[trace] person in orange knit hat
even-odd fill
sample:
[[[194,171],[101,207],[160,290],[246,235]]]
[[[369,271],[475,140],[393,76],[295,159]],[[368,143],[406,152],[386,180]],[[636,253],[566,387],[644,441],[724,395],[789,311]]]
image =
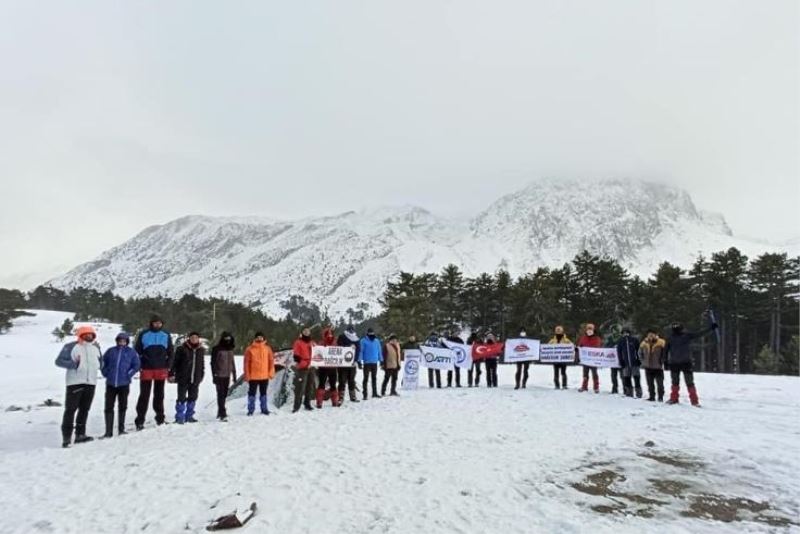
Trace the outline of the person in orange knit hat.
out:
[[[247,415],[253,415],[255,408],[255,398],[257,392],[259,393],[260,409],[262,414],[269,415],[267,398],[268,382],[275,376],[274,353],[262,332],[257,332],[252,343],[246,348],[244,356],[244,379],[248,384]]]

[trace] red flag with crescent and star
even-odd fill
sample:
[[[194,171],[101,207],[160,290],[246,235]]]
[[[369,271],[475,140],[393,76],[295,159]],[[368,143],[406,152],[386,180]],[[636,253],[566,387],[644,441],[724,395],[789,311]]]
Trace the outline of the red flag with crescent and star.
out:
[[[496,358],[501,356],[504,352],[504,344],[496,342],[491,344],[483,343],[474,343],[472,347],[472,355],[473,361],[478,361],[489,358]]]

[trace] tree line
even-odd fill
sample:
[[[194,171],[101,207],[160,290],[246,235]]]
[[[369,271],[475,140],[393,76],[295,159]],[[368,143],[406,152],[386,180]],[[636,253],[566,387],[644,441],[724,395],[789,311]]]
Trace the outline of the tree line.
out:
[[[523,328],[530,337],[549,338],[555,325],[562,325],[574,337],[587,322],[596,323],[609,344],[614,342],[624,326],[642,334],[649,327],[666,334],[671,323],[680,322],[693,331],[709,326],[708,310],[712,309],[720,326],[720,340],[709,336],[696,345],[695,361],[697,370],[715,372],[782,374],[798,374],[800,310],[798,306],[800,270],[800,258],[781,253],[767,253],[750,260],[735,247],[696,260],[688,271],[664,261],[647,280],[630,274],[615,260],[590,254],[585,251],[560,268],[542,268],[514,279],[504,270],[468,278],[453,264],[438,273],[415,274],[403,272],[389,284],[381,300],[384,310],[378,321],[382,327],[402,336],[463,329],[491,331],[504,338],[515,335]]]
[[[265,332],[271,345],[276,348],[290,346],[297,337],[302,325],[312,325],[314,330],[321,331],[322,324],[327,320],[315,305],[300,298],[293,298],[284,307],[288,312],[283,319],[272,319],[254,307],[217,298],[203,299],[190,295],[185,295],[179,299],[156,297],[123,299],[109,291],[101,292],[92,289],[78,288],[68,292],[48,286],[41,286],[29,292],[0,288],[0,320],[0,332],[9,328],[13,318],[22,315],[21,309],[36,309],[74,312],[76,321],[104,321],[121,324],[124,330],[134,333],[146,326],[154,313],[163,317],[166,329],[174,333],[183,333],[196,330],[209,339],[216,340],[224,330],[234,334],[238,351],[243,351],[256,331]],[[61,333],[68,335],[68,326],[54,324]]]

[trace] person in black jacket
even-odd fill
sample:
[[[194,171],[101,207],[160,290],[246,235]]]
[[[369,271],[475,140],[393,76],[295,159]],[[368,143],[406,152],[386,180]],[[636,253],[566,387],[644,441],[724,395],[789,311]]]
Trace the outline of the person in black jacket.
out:
[[[186,422],[193,423],[198,421],[194,418],[196,402],[198,398],[199,386],[204,376],[204,360],[205,350],[200,341],[200,335],[196,332],[191,332],[184,343],[175,351],[175,356],[169,374],[169,382],[177,384],[176,414],[175,419],[176,423],[182,424]]]
[[[484,358],[487,377],[487,387],[494,388],[498,388],[498,356]],[[486,345],[492,345],[499,342],[492,333],[488,333],[486,337]]]
[[[457,388],[461,388],[460,377],[460,368],[456,365],[454,370],[448,370],[446,375],[447,383],[447,388],[452,387],[453,380],[453,376],[455,373],[455,383]],[[463,340],[458,334],[455,330],[450,332],[450,335],[446,338],[450,343],[464,344]]]
[[[481,360],[474,361],[467,374],[468,387],[479,387],[481,372]],[[468,344],[471,348],[474,343],[481,341],[477,333],[471,333],[467,340],[467,346]]]
[[[339,367],[337,373],[339,401],[340,406],[344,400],[345,388],[348,389],[350,402],[356,403],[360,402],[357,397],[356,380],[357,366],[348,366],[346,367]],[[344,347],[352,347],[355,351],[356,359],[358,359],[359,347],[359,337],[356,333],[353,325],[348,325],[344,332],[338,336],[337,342],[337,346]]]
[[[144,426],[151,390],[153,391],[153,400],[152,405],[156,415],[155,419],[157,424],[161,426],[165,421],[164,398],[165,383],[169,374],[169,370],[172,366],[172,360],[174,349],[171,334],[163,329],[163,321],[159,315],[153,315],[150,320],[149,327],[138,334],[134,348],[139,355],[141,364],[140,377],[140,392],[136,407],[137,416],[135,420],[136,430],[142,430]]]
[[[680,374],[683,372],[690,400],[693,406],[699,406],[699,400],[693,378],[693,368],[691,356],[691,344],[693,340],[703,337],[719,327],[715,322],[710,328],[694,333],[686,332],[682,324],[676,323],[672,326],[672,332],[668,339],[666,347],[666,365],[670,372],[672,384],[670,398],[666,404],[677,404],[679,400]]]
[[[215,385],[217,398],[217,418],[221,421],[227,421],[226,401],[231,383],[235,383],[237,379],[236,367],[234,354],[235,344],[234,337],[228,332],[223,332],[218,343],[212,348],[210,364],[212,378]]]
[[[429,388],[434,388],[434,378],[435,380],[435,388],[441,388],[441,371],[438,369],[429,369],[427,371]],[[422,346],[435,347],[441,347],[445,346],[441,342],[438,333],[434,332],[431,332],[428,337],[423,343]]]
[[[617,353],[620,366],[620,373],[622,377],[623,390],[624,396],[631,397],[634,395],[634,382],[636,398],[642,398],[642,391],[640,377],[640,370],[641,364],[638,353],[640,345],[639,339],[631,335],[632,333],[628,327],[622,329],[622,336],[617,344]]]

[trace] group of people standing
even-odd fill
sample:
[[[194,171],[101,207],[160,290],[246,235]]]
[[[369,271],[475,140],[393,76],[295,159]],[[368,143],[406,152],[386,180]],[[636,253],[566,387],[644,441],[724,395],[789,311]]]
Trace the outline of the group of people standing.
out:
[[[177,384],[175,423],[194,423],[200,384],[205,376],[205,350],[198,332],[190,332],[176,349],[160,316],[152,316],[147,328],[139,333],[132,347],[130,334],[122,332],[115,337],[115,345],[103,353],[96,339],[96,331],[90,326],[82,326],[76,330],[76,340],[63,345],[55,364],[66,369],[66,399],[61,429],[63,448],[78,443],[93,440],[86,433],[86,424],[99,373],[106,379],[105,406],[105,437],[113,437],[116,405],[117,434],[124,434],[130,384],[138,372],[140,385],[136,408],[135,429],[143,430],[151,396],[156,425],[165,424],[164,392],[166,382]],[[321,409],[327,399],[337,408],[342,405],[348,392],[350,402],[359,403],[356,381],[357,370],[362,370],[361,397],[365,400],[387,396],[397,396],[397,383],[405,351],[421,348],[413,335],[403,345],[393,333],[383,342],[371,327],[361,338],[350,325],[337,337],[332,326],[323,328],[320,343],[312,339],[310,328],[304,328],[292,346],[294,403],[292,411]],[[673,324],[668,339],[662,339],[654,329],[649,330],[641,342],[626,328],[616,346],[620,367],[612,369],[612,393],[618,393],[618,376],[622,379],[623,394],[642,398],[640,369],[644,369],[649,401],[664,401],[664,369],[670,369],[672,386],[668,404],[678,403],[680,378],[682,372],[692,405],[700,405],[693,378],[690,344],[695,339],[718,327],[714,324],[703,332],[689,333],[679,324]],[[252,416],[258,407],[262,415],[269,415],[268,387],[280,366],[275,363],[275,354],[263,332],[257,332],[244,351],[243,381],[247,383],[247,415]],[[231,387],[237,380],[234,337],[224,331],[211,350],[210,368],[217,395],[217,419],[227,421],[226,403]],[[488,348],[487,357],[475,361],[467,372],[467,387],[480,387],[483,366],[486,374],[486,387],[498,387],[497,367],[502,353],[502,342],[491,333],[469,336],[465,344],[479,343]],[[316,368],[312,366],[313,347],[317,344],[350,348],[355,352],[355,366]],[[585,325],[576,345],[576,364],[578,348],[604,346],[594,324]],[[445,347],[446,342],[464,344],[457,331],[444,336],[432,331],[422,346]],[[581,392],[588,391],[590,375],[594,392],[599,393],[598,368],[584,365]],[[555,363],[552,368],[555,389],[568,389],[566,363]],[[515,389],[526,388],[530,371],[530,362],[516,363]],[[562,326],[556,326],[549,344],[572,344]],[[447,387],[461,387],[461,370],[457,367],[447,373]],[[428,369],[428,387],[442,388],[441,371]],[[378,368],[383,369],[383,380],[378,393]],[[518,337],[528,337],[523,329]]]

